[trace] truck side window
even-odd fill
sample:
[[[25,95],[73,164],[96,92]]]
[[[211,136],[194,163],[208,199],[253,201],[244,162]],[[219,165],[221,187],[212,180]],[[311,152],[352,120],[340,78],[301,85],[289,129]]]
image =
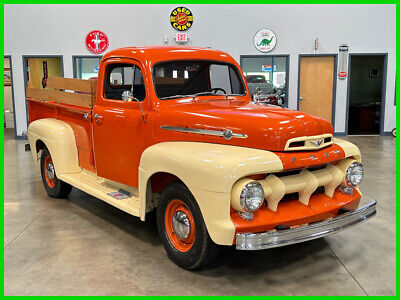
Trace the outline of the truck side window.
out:
[[[141,101],[145,99],[146,94],[143,76],[141,70],[138,66],[130,64],[113,64],[108,66],[106,73],[105,88],[104,95],[106,99],[122,100],[122,93],[127,90],[132,91],[134,97]]]

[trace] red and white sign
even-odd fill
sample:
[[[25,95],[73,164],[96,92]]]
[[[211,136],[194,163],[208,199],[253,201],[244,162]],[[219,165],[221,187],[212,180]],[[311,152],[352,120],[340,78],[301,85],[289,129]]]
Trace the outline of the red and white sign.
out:
[[[176,33],[176,42],[181,43],[186,43],[188,41],[188,37],[186,33]]]
[[[338,77],[341,79],[345,79],[347,76],[347,72],[339,72]]]
[[[88,50],[92,53],[97,54],[102,53],[107,49],[109,45],[109,41],[107,36],[104,32],[96,30],[94,30],[89,33],[86,37],[86,46]]]

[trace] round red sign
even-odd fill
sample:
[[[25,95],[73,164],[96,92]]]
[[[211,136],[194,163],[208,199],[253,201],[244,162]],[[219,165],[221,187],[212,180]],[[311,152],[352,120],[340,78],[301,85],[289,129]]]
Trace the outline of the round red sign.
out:
[[[109,43],[107,35],[103,32],[102,31],[94,30],[89,33],[86,37],[86,46],[89,51],[95,54],[103,53],[108,47]]]

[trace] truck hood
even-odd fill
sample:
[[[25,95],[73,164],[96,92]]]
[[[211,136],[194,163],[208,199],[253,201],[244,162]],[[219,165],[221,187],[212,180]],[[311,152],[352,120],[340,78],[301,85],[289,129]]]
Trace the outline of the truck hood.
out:
[[[274,151],[284,151],[286,143],[291,138],[329,134],[333,134],[332,125],[324,119],[300,112],[266,104],[234,100],[200,100],[198,101],[182,101],[164,105],[160,108],[154,121],[158,124],[156,134],[162,137],[163,141],[199,141],[234,145]],[[203,129],[215,131],[222,131],[228,129],[235,133],[246,135],[246,138],[232,138],[228,140],[222,137],[211,136],[171,130],[165,130],[166,127],[173,127],[195,129]]]

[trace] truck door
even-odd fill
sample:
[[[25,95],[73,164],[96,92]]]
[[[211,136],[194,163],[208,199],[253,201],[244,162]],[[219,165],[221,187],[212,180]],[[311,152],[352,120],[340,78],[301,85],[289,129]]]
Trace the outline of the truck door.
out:
[[[146,91],[144,68],[136,60],[130,59],[115,58],[104,61],[100,69],[100,75],[99,79],[104,83],[99,89],[97,100],[92,112],[94,149],[96,167],[97,175],[108,179],[134,187],[138,187],[138,168],[141,154],[145,146],[145,138],[146,124],[143,120],[143,116],[141,106],[145,112],[149,110],[149,97]],[[130,90],[138,101],[126,102],[122,100],[122,93]]]

